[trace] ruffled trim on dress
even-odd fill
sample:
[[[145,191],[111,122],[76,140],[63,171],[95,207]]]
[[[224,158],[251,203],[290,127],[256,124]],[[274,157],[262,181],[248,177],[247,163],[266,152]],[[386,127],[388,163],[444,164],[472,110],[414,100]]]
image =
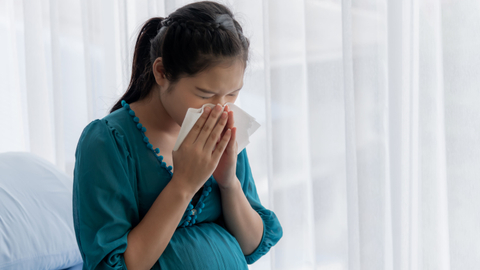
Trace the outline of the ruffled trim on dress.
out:
[[[248,265],[249,264],[252,264],[262,257],[264,255],[280,240],[283,235],[283,230],[279,223],[275,213],[267,209],[258,211],[258,213],[262,219],[263,223],[263,233],[261,241],[259,245],[254,252],[248,255],[244,255]]]
[[[136,127],[140,130],[143,137],[143,140],[146,145],[146,147],[150,149],[155,155],[161,164],[161,166],[165,168],[170,174],[172,176],[173,176],[173,172],[172,171],[173,167],[171,165],[167,167],[165,162],[163,161],[164,157],[163,156],[158,153],[160,153],[160,149],[159,148],[153,149],[153,147],[151,143],[149,143],[149,138],[144,134],[147,130],[140,122],[139,118],[135,116],[135,112],[130,108],[129,104],[122,100],[121,103],[122,105],[128,112],[132,117],[134,122],[136,123]]]

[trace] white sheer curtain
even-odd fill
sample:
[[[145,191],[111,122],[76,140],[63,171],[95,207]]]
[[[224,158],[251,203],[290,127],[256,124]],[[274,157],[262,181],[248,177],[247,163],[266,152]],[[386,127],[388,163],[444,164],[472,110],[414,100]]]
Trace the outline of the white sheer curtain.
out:
[[[247,149],[260,198],[265,206],[275,211],[283,226],[284,236],[274,248],[250,268],[255,269],[320,269],[324,270],[417,269],[480,269],[480,109],[480,1],[476,0],[274,0],[220,1],[232,9],[251,41],[251,58],[238,104],[263,124],[253,136]],[[0,0],[0,64],[1,116],[0,151],[29,151],[46,158],[71,175],[76,144],[82,130],[92,120],[103,117],[128,85],[134,42],[140,25],[151,16],[164,16],[190,1],[117,0]]]

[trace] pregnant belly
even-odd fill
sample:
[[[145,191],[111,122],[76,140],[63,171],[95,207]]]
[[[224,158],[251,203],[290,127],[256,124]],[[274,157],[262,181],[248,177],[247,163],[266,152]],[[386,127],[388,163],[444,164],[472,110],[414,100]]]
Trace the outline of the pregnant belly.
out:
[[[161,270],[190,269],[188,270],[203,269],[214,270],[216,269],[249,270],[245,258],[237,241],[231,234],[218,224],[211,222],[200,223],[190,227],[180,228],[177,229],[165,250],[159,260]]]

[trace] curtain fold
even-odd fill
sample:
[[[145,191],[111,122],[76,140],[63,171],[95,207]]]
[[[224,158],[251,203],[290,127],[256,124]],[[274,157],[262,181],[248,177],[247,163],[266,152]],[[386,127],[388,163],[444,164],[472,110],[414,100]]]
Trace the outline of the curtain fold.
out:
[[[341,4],[342,28],[342,62],[343,68],[341,76],[343,77],[344,108],[345,112],[345,160],[347,209],[348,243],[348,269],[356,270],[361,269],[360,252],[361,248],[360,235],[359,210],[360,206],[359,195],[359,183],[357,163],[357,141],[356,122],[357,112],[355,103],[354,72],[353,43],[352,8],[352,4],[350,0],[342,0]]]
[[[247,146],[253,174],[262,204],[276,213],[283,227],[284,237],[270,251],[249,269],[319,269],[323,270],[384,269],[393,270],[416,269],[477,269],[480,264],[480,200],[478,195],[480,191],[480,55],[478,51],[480,44],[480,2],[473,0],[458,1],[448,0],[225,0],[220,2],[230,7],[251,43],[250,60],[245,73],[244,86],[236,103],[255,118],[261,125]],[[75,149],[82,130],[92,120],[104,117],[129,84],[134,45],[142,23],[152,16],[165,16],[191,1],[183,0],[23,0],[0,0],[0,80],[1,114],[0,152],[28,151],[47,159],[71,176],[73,171]]]
[[[449,202],[447,186],[447,150],[446,131],[450,129],[445,126],[445,97],[443,67],[444,63],[442,33],[442,6],[440,1],[424,1],[419,4],[419,10],[425,19],[419,22],[419,51],[425,53],[419,55],[419,79],[418,84],[420,90],[418,96],[419,104],[424,105],[419,107],[419,138],[420,151],[419,162],[421,164],[419,173],[422,204],[419,208],[423,214],[419,228],[422,233],[421,240],[424,265],[428,265],[432,269],[450,269],[449,265],[453,268],[456,264],[451,265],[451,260],[449,224]],[[429,156],[422,153],[430,153]],[[472,262],[466,262],[466,266]]]

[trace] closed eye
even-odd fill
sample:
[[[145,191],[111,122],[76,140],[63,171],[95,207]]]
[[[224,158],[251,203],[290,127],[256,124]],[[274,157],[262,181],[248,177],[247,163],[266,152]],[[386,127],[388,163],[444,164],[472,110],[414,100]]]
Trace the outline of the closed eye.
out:
[[[217,93],[207,90],[197,87],[196,88],[197,90],[203,92],[205,94],[215,94]],[[232,92],[232,93],[236,93],[236,94],[242,89],[243,85],[242,86],[242,87]],[[203,99],[208,99],[214,97],[212,96],[213,97],[208,97],[198,96]],[[236,96],[235,94],[231,94],[228,96]]]
[[[200,98],[205,99],[209,99],[213,97],[214,96],[210,97],[205,97],[199,96]],[[235,95],[228,95],[231,96],[237,96]]]

